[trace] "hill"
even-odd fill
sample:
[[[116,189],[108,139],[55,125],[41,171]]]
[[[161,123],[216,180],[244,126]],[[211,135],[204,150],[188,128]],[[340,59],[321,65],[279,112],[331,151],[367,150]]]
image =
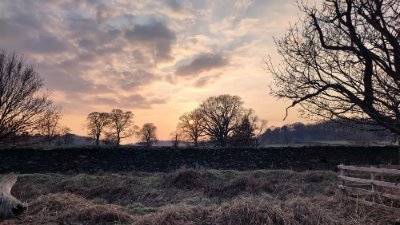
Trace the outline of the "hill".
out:
[[[306,146],[313,145],[356,145],[361,146],[386,145],[395,144],[397,137],[389,131],[383,129],[383,128],[371,125],[369,126],[362,126],[357,123],[353,123],[336,120],[337,121],[327,121],[311,124],[296,123],[285,125],[281,127],[273,127],[268,129],[261,137],[261,145],[269,146],[274,145]]]

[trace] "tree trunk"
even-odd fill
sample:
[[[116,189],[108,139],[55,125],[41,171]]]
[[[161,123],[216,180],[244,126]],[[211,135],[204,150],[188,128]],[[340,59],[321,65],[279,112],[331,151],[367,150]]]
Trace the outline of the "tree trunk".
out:
[[[117,146],[121,145],[120,144],[120,136],[118,132],[117,137]]]
[[[96,135],[96,146],[100,145],[99,144],[99,141],[100,135],[98,135],[100,134]]]
[[[221,147],[226,147],[226,143],[227,145],[226,140],[223,136],[221,137],[220,138],[220,143]]]

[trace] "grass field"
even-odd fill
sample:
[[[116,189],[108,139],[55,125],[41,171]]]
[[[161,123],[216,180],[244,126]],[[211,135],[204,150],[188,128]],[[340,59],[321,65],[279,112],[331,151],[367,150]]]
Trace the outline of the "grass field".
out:
[[[346,199],[336,187],[338,182],[334,172],[313,171],[305,172],[296,172],[284,170],[262,170],[241,172],[237,171],[213,170],[181,170],[169,173],[126,173],[112,174],[108,173],[92,175],[86,174],[75,174],[71,175],[57,174],[21,174],[12,191],[14,195],[30,205],[27,211],[19,220],[14,222],[18,224],[123,224],[146,225],[233,225],[300,224],[393,224],[400,216],[392,213],[369,208]]]

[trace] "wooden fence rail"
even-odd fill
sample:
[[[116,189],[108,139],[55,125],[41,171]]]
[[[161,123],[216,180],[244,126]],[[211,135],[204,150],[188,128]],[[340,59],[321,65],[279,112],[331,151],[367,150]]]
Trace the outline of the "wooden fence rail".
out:
[[[339,177],[343,183],[338,187],[351,198],[356,199],[361,202],[371,206],[379,206],[389,208],[396,211],[400,210],[400,178],[400,169],[396,166],[381,167],[353,166],[339,165],[338,168],[340,171]],[[385,181],[385,177],[395,177],[394,182]],[[355,177],[354,173],[361,177]],[[369,178],[365,178],[369,174]]]

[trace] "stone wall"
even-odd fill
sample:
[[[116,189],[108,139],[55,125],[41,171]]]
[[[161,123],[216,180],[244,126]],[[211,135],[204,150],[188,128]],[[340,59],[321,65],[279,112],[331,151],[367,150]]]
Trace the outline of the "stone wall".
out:
[[[0,150],[0,173],[14,172],[19,173],[44,173],[49,172],[72,173],[80,172],[91,173],[97,172],[138,171],[146,171],[150,172],[175,170],[181,168],[202,168],[248,170],[259,169],[291,169],[300,171],[305,170],[334,170],[338,164],[366,165],[377,164],[398,164],[399,152],[397,147],[325,147],[279,148],[248,149],[244,148],[207,149],[185,148],[180,149],[168,148],[155,148],[151,149],[128,147],[114,148],[73,148],[46,150],[25,148],[21,149],[8,149]]]

